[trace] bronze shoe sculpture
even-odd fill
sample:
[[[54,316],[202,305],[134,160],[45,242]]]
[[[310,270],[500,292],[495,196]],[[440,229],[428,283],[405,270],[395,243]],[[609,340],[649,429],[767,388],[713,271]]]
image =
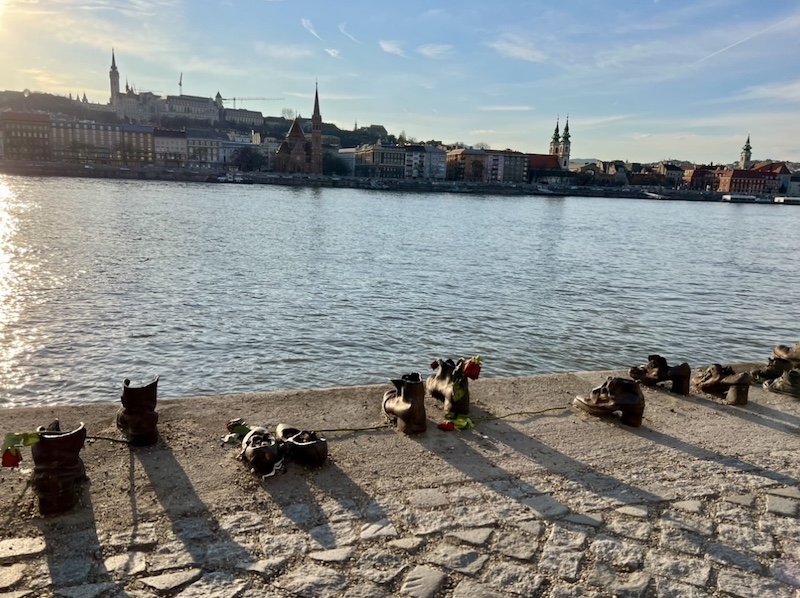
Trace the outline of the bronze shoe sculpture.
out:
[[[773,357],[789,360],[795,363],[800,363],[800,342],[792,347],[784,345],[777,345],[772,352]]]
[[[385,392],[383,396],[382,409],[388,420],[396,425],[398,431],[408,435],[418,434],[426,431],[427,421],[424,402],[425,389],[418,372],[403,375],[400,379],[391,379],[395,388]]]
[[[748,372],[736,373],[732,367],[718,364],[712,364],[692,379],[692,383],[701,391],[711,394],[725,397],[727,404],[736,405],[746,405],[748,400],[749,388],[752,383],[752,375]]]
[[[641,427],[645,405],[645,399],[641,389],[635,380],[618,377],[609,377],[603,384],[593,389],[588,397],[576,397],[572,403],[575,407],[595,416],[603,416],[618,412],[622,423],[632,427]]]
[[[301,463],[311,466],[321,466],[328,457],[328,447],[327,440],[315,432],[303,430],[283,424],[279,424],[276,429],[275,436],[287,456]]]
[[[46,428],[38,427],[39,441],[31,446],[34,467],[32,485],[38,498],[40,513],[45,516],[63,513],[75,506],[78,500],[77,484],[87,479],[84,464],[80,456],[80,451],[83,447],[88,433],[82,422],[77,429],[70,432],[61,432],[59,421],[57,419]]]
[[[443,410],[447,413],[452,413],[456,415],[469,415],[470,401],[468,378],[464,373],[466,360],[462,358],[455,362],[451,359],[444,360],[440,358],[431,363],[431,369],[437,369],[435,373],[428,377],[425,384],[426,389],[434,398],[443,402]]]
[[[130,443],[136,446],[149,446],[155,444],[158,439],[157,425],[159,416],[156,411],[158,375],[156,375],[151,382],[141,387],[131,387],[129,378],[124,380],[121,399],[122,405],[116,416],[116,426],[127,438]]]
[[[274,436],[264,427],[253,427],[245,436],[242,441],[242,448],[239,458],[247,465],[251,472],[264,478],[272,476],[283,467],[283,458],[280,452],[278,443]]]
[[[773,380],[764,382],[763,386],[768,391],[785,394],[800,398],[800,369],[792,369],[784,372],[780,377]]]
[[[666,381],[670,381],[673,392],[683,395],[688,395],[689,391],[691,375],[691,367],[685,362],[677,366],[671,367],[668,364],[666,359],[659,355],[649,355],[647,364],[637,367],[633,367],[628,371],[631,378],[643,384],[650,386],[654,386],[658,383]]]
[[[793,369],[793,363],[789,360],[781,358],[769,357],[766,367],[753,370],[751,373],[752,378],[758,382],[764,382],[769,380],[773,380],[781,376],[785,372]]]

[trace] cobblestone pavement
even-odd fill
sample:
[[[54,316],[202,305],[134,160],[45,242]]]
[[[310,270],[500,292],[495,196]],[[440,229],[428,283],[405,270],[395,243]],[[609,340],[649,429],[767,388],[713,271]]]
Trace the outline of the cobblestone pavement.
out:
[[[110,458],[122,465],[101,473],[92,454],[97,444],[83,449],[90,482],[77,512],[51,519],[29,518],[16,536],[0,539],[0,597],[61,596],[75,598],[176,596],[182,598],[360,597],[407,596],[416,598],[517,596],[570,597],[800,597],[800,468],[797,464],[799,421],[797,401],[752,387],[748,407],[726,406],[717,398],[699,395],[682,398],[662,390],[646,390],[648,405],[642,429],[627,428],[610,418],[596,418],[570,410],[480,423],[474,431],[445,433],[435,428],[436,405],[429,405],[430,430],[420,438],[406,438],[392,431],[329,434],[331,461],[317,471],[290,464],[285,473],[262,481],[251,478],[229,448],[214,447],[220,490],[202,479],[174,443],[181,429],[168,423],[182,413],[176,405],[162,414],[162,443],[151,449],[114,448]],[[481,381],[473,389],[475,418],[564,403],[579,390],[586,391],[603,376],[589,373],[528,380]],[[159,487],[155,471],[171,471],[170,483]],[[355,402],[380,393],[374,387],[359,390]],[[376,422],[373,406],[354,426]]]

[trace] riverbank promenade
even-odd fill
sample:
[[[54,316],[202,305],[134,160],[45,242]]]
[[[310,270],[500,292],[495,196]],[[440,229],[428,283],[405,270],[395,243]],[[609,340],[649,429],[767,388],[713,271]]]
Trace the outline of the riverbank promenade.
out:
[[[316,430],[367,428],[383,423],[380,407],[384,385],[159,401],[159,444],[137,449],[103,440],[89,441],[81,453],[89,478],[76,511],[57,517],[41,519],[29,481],[32,462],[27,448],[21,470],[0,471],[0,596],[240,598],[372,596],[450,597],[539,596],[552,598],[617,596],[666,597],[733,596],[747,598],[800,596],[800,402],[751,386],[746,407],[727,406],[721,399],[697,392],[683,397],[662,389],[645,389],[646,413],[641,428],[626,427],[613,417],[597,418],[571,408],[572,399],[620,372],[589,372],[524,378],[481,379],[471,384],[474,430],[446,432],[436,427],[443,417],[439,403],[426,397],[428,432],[409,438],[391,429],[328,432],[329,461],[314,470],[288,461],[283,472],[261,481],[236,460],[238,449],[222,444],[226,421],[237,417],[273,429],[280,423]],[[2,432],[31,430],[58,417],[64,430],[85,422],[89,435],[122,439],[113,422],[118,402],[2,411]],[[163,377],[158,391],[173,396],[178,394]]]

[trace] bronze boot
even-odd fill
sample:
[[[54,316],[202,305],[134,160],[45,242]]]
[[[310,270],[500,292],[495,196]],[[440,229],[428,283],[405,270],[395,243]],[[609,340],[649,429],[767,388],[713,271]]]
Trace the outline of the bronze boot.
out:
[[[157,423],[159,415],[156,411],[157,395],[157,385],[160,377],[156,375],[151,382],[141,387],[131,387],[129,378],[124,380],[121,399],[122,405],[116,416],[116,425],[123,433],[131,444],[138,446],[149,446],[155,444],[158,439]]]
[[[61,432],[59,423],[56,419],[47,429],[39,427],[39,441],[31,446],[34,468],[32,483],[35,492],[38,497],[40,513],[45,516],[62,513],[74,507],[78,500],[77,484],[86,479],[85,466],[79,454],[84,445],[87,432],[82,422],[77,429],[70,432]]]
[[[800,369],[793,369],[783,373],[781,376],[773,380],[764,382],[763,387],[772,392],[785,394],[800,398]]]
[[[634,380],[616,377],[609,377],[602,385],[594,388],[589,397],[576,397],[573,402],[574,406],[586,412],[596,416],[602,416],[617,412],[621,414],[621,422],[632,427],[641,427],[645,403],[645,399],[641,389]]]
[[[452,413],[456,415],[469,415],[470,409],[470,398],[468,378],[464,373],[465,361],[462,357],[457,363],[450,359],[444,360],[438,359],[431,364],[431,368],[437,371],[426,379],[426,389],[432,397],[443,402],[443,410],[447,413]]]
[[[399,431],[409,435],[418,434],[426,431],[427,421],[424,402],[425,388],[418,373],[405,374],[401,379],[392,379],[395,388],[386,392],[383,397],[382,409],[387,418],[394,423]]]
[[[682,395],[688,395],[690,390],[691,372],[691,368],[688,363],[685,362],[681,364],[670,368],[667,375],[672,384],[672,392]]]

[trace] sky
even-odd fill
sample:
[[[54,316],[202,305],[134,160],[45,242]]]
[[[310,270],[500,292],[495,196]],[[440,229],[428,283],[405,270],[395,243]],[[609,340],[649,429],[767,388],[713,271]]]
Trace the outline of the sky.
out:
[[[126,80],[142,91],[177,95],[182,74],[183,94],[213,97],[218,91],[226,98],[268,98],[240,100],[236,105],[279,117],[284,107],[310,118],[317,81],[323,120],[345,128],[381,123],[395,136],[405,131],[406,137],[547,154],[556,121],[569,118],[573,157],[649,162],[667,159],[720,163],[735,162],[749,134],[755,159],[800,161],[800,1],[778,0],[593,0],[530,1],[514,0],[407,0],[403,2],[310,0],[0,0],[0,89],[86,94],[91,102],[108,103],[110,55],[113,47],[123,88]]]

